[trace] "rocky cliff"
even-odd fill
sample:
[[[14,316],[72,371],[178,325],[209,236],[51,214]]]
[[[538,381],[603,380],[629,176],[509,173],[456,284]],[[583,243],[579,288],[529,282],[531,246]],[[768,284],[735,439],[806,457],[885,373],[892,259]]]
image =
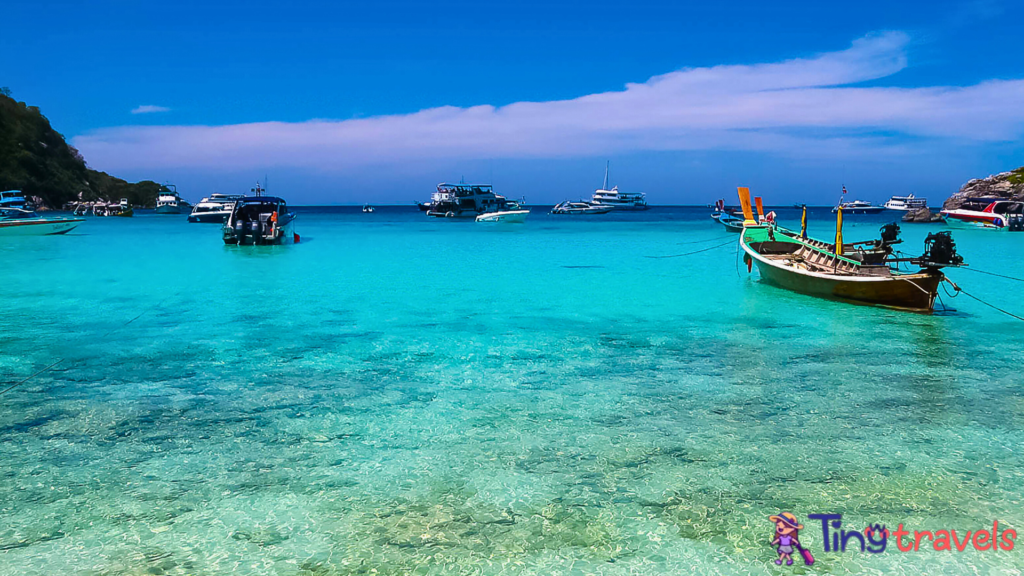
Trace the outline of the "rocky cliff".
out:
[[[135,206],[154,206],[161,185],[148,181],[133,184],[99,171],[91,170],[75,148],[67,144],[62,135],[52,128],[48,120],[36,107],[14,100],[7,88],[0,88],[0,190],[17,189],[44,207],[59,208],[66,202],[77,199],[117,201],[126,197]]]
[[[1024,200],[1024,166],[1015,170],[998,174],[982,179],[972,179],[962,186],[959,191],[946,200],[943,205],[943,209],[955,209],[960,207],[968,198],[995,197]]]

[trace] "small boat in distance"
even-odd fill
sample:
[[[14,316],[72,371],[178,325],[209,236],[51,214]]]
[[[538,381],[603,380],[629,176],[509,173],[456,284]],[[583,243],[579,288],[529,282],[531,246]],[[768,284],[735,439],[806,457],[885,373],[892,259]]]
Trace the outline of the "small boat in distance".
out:
[[[181,199],[174,184],[166,184],[162,186],[157,199],[155,213],[160,214],[180,214],[183,207],[189,205]]]
[[[927,208],[927,198],[916,198],[912,193],[907,196],[893,196],[882,206],[888,210],[908,211],[917,210],[921,208]]]
[[[992,201],[981,210],[977,204],[965,203],[966,207],[950,210],[942,210],[941,214],[945,217],[946,223],[952,226],[970,228],[979,228],[993,230],[1010,230],[1017,231],[1024,230],[1024,202],[999,199]]]
[[[836,213],[840,207],[842,207],[844,214],[875,214],[880,213],[885,210],[885,207],[873,205],[869,202],[858,200],[854,201],[846,202],[842,202],[839,207],[834,207],[831,212]]]
[[[366,204],[362,207],[362,212],[365,213],[372,213],[376,210],[375,209],[372,205]]]
[[[554,206],[550,213],[558,215],[595,215],[608,213],[613,210],[613,207],[600,204],[589,203],[582,200],[578,202],[571,202],[565,201]]]
[[[188,218],[188,222],[193,223],[218,223],[222,224],[226,222],[231,213],[234,202],[244,196],[239,194],[232,195],[226,194],[214,193],[209,196],[204,198],[194,206]]]
[[[13,208],[25,210],[32,210],[34,207],[30,205],[20,190],[8,190],[6,191],[0,191],[0,208]]]
[[[618,210],[646,210],[648,207],[645,194],[641,193],[629,193],[619,192],[617,186],[608,189],[609,164],[607,164],[602,188],[595,191],[593,195],[591,204],[609,206],[613,209]]]
[[[799,233],[785,229],[773,223],[759,223],[753,219],[748,188],[738,188],[744,213],[745,226],[740,238],[740,246],[745,253],[744,260],[750,270],[755,263],[764,282],[807,295],[922,312],[932,311],[939,283],[945,279],[942,268],[962,265],[963,261],[959,255],[949,232],[929,234],[925,241],[925,253],[919,258],[891,258],[886,255],[863,261],[846,255],[847,244],[842,241],[842,211],[837,221],[836,243],[832,244],[807,238],[805,226]],[[883,240],[871,246],[891,254],[891,237],[885,237],[894,229],[883,229]],[[900,262],[920,267],[918,272],[904,272],[897,269]]]
[[[505,202],[504,197],[495,194],[491,185],[478,185],[441,183],[437,185],[436,191],[432,195],[431,201],[426,211],[428,216],[454,218],[474,218],[480,214],[497,211]]]
[[[0,209],[0,236],[31,235],[52,235],[67,234],[85,220],[80,218],[52,217],[42,217],[33,211],[8,207]]]
[[[520,202],[516,201],[506,201],[505,205],[497,211],[481,214],[476,217],[476,222],[493,223],[525,223],[526,218],[530,211],[524,208]]]
[[[736,216],[732,214],[723,212],[716,217],[713,214],[713,218],[717,220],[727,231],[739,233],[743,231],[744,225],[744,218]]]

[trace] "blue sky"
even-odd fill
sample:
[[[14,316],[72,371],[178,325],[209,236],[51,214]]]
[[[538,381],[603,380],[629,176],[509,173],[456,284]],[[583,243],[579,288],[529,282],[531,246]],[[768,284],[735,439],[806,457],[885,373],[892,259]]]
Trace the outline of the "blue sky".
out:
[[[28,2],[7,0],[0,44],[0,85],[11,87],[15,97],[40,107],[56,128],[78,145],[92,166],[126,178],[176,182],[187,197],[245,189],[266,173],[277,191],[297,203],[405,202],[426,197],[439,180],[493,181],[501,192],[539,202],[584,196],[600,183],[606,158],[612,160],[613,180],[624,189],[647,192],[653,203],[704,203],[734,194],[736,185],[748,185],[771,202],[831,201],[843,181],[855,196],[876,200],[907,191],[941,200],[967,179],[1024,165],[1022,80],[1024,72],[1018,33],[1024,10],[1021,2],[724,2],[720,3],[416,2]]]

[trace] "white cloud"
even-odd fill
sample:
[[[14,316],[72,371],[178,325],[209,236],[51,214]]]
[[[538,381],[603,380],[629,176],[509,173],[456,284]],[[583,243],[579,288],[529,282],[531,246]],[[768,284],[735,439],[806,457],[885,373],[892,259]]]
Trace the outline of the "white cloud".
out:
[[[776,63],[684,69],[626,85],[623,90],[582,96],[571,100],[515,103],[506,106],[440,107],[409,114],[346,120],[313,120],[298,123],[268,122],[218,126],[138,126],[101,129],[73,139],[92,164],[106,169],[183,167],[190,168],[241,169],[287,166],[333,171],[367,165],[398,164],[412,160],[565,157],[651,150],[753,150],[797,154],[893,153],[922,138],[957,141],[1007,141],[1019,138],[1024,127],[1024,80],[994,80],[966,87],[944,86],[909,88],[856,85],[890,76],[907,67],[907,35],[892,31],[858,39],[847,50]]]
[[[157,113],[166,112],[170,111],[170,108],[161,106],[153,105],[140,105],[131,111],[132,114],[138,114]]]

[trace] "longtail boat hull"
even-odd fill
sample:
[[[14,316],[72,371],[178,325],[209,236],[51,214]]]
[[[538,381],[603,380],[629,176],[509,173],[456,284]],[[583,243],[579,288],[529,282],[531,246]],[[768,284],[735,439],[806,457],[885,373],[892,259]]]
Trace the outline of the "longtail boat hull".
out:
[[[791,233],[766,226],[748,226],[741,236],[741,248],[756,265],[763,281],[796,292],[812,296],[924,312],[932,310],[943,274],[936,270],[925,270],[918,273],[905,273],[893,272],[886,266],[866,265],[851,259],[826,252],[813,241],[806,241]]]
[[[762,281],[776,286],[807,295],[919,311],[932,311],[941,275],[922,274],[911,277],[874,281],[854,281],[819,277],[796,273],[755,259]]]

